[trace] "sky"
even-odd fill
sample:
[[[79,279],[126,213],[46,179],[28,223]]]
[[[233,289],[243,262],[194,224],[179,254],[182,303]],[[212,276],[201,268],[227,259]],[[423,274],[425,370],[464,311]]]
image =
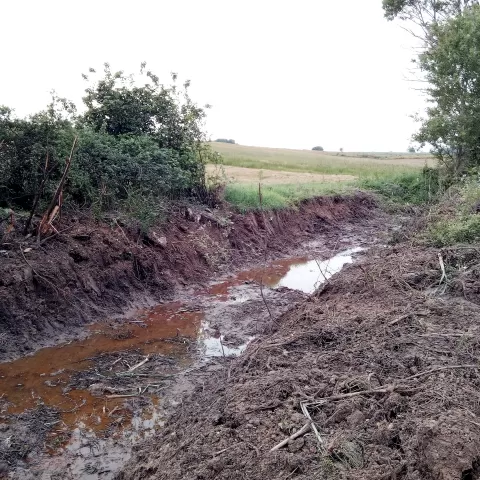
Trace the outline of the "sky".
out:
[[[417,126],[409,116],[424,109],[424,100],[415,82],[411,82],[414,39],[397,25],[384,19],[380,0],[155,0],[41,0],[3,0],[1,11],[0,43],[3,47],[0,68],[0,103],[14,108],[17,115],[24,116],[42,109],[48,102],[51,89],[79,104],[86,85],[80,75],[91,67],[100,69],[104,62],[109,62],[113,70],[138,71],[142,61],[162,79],[168,80],[170,72],[177,72],[180,79],[191,79],[190,96],[199,104],[211,104],[206,124],[207,131],[212,138],[231,138],[244,145],[308,149],[318,145],[333,151],[405,151]]]

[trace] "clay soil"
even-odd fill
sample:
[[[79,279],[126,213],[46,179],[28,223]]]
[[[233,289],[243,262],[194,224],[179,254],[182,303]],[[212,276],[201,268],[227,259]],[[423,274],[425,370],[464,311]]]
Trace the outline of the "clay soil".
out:
[[[53,345],[82,334],[81,326],[86,323],[122,315],[129,309],[170,300],[178,288],[203,282],[213,275],[261,259],[267,250],[267,257],[278,257],[316,235],[373,215],[376,203],[372,197],[359,192],[350,196],[319,198],[304,202],[298,208],[272,212],[254,212],[242,215],[224,208],[213,211],[190,205],[174,206],[163,224],[144,235],[113,218],[109,223],[95,221],[79,213],[64,216],[56,226],[59,233],[37,244],[36,239],[20,236],[21,226],[9,233],[1,232],[0,255],[0,360],[5,360],[29,353],[41,347]]]
[[[346,268],[316,293],[272,322],[270,331],[250,344],[244,354],[203,381],[153,438],[140,446],[128,466],[117,476],[117,480],[182,479],[186,480],[283,479],[471,480],[480,478],[480,393],[479,330],[480,308],[479,252],[474,248],[443,251],[403,244],[374,248],[357,263]],[[270,449],[306,425],[302,434],[274,452]],[[445,276],[442,271],[440,258],[445,265]]]

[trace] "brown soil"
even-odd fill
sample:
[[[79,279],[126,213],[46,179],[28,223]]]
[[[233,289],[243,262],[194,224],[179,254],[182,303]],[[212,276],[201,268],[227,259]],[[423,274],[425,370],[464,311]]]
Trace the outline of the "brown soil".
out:
[[[441,252],[404,244],[371,250],[362,261],[347,268],[314,295],[286,313],[272,327],[275,331],[252,342],[243,355],[203,382],[173,415],[155,437],[142,445],[117,480],[179,479],[190,480],[229,479],[298,479],[467,480],[480,478],[480,420],[479,303],[480,281],[478,275],[479,254],[476,249]],[[302,404],[317,427],[322,444],[311,430],[273,453],[272,448],[307,423]],[[447,284],[442,277],[439,253],[446,262]]]
[[[147,237],[113,221],[111,226],[80,216],[66,216],[57,227],[60,233],[38,246],[34,239],[25,239],[15,232],[3,235],[0,252],[0,359],[5,360],[43,346],[51,345],[78,332],[75,327],[95,320],[122,314],[128,307],[171,299],[176,286],[200,282],[215,272],[236,266],[263,255],[266,241],[269,255],[276,255],[341,222],[346,223],[370,216],[376,203],[369,195],[359,193],[351,196],[320,198],[303,202],[299,208],[274,212],[258,212],[242,215],[225,210],[206,211],[194,206],[176,207],[164,225],[150,231]]]

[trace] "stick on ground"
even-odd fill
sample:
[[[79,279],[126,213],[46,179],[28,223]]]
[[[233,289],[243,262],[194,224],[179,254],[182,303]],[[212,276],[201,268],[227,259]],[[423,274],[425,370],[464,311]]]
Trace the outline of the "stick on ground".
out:
[[[309,421],[299,430],[293,434],[289,437],[285,439],[281,442],[273,447],[270,451],[271,452],[275,451],[279,449],[288,444],[288,442],[302,436],[311,430],[311,421]]]

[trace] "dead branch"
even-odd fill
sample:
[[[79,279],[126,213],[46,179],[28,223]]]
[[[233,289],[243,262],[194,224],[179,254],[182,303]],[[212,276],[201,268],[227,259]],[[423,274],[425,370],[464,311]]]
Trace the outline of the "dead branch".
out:
[[[130,373],[137,369],[143,365],[148,362],[150,357],[148,355],[145,359],[140,362],[129,369],[127,372]]]
[[[384,386],[381,388],[366,390],[327,397],[323,398],[317,402],[305,404],[307,406],[313,406],[320,405],[329,401],[337,401],[361,395],[384,394],[391,393],[395,391],[408,391],[408,387],[404,385],[389,384]],[[401,379],[398,380],[404,382],[423,376],[451,369],[467,369],[469,368],[480,369],[480,365],[455,365],[449,366],[441,367],[422,372],[412,376]]]
[[[274,446],[270,451],[271,452],[275,451],[281,448],[286,445],[291,441],[302,436],[311,430],[311,426],[312,422],[308,421],[302,428],[293,434],[289,437],[285,439],[281,442]]]
[[[480,365],[455,365],[451,366],[448,366],[436,368],[423,372],[417,374],[406,378],[401,380],[406,381],[416,378],[434,373],[451,369],[480,369]]]
[[[58,212],[60,207],[57,204],[63,192],[63,188],[68,175],[69,170],[72,162],[74,152],[78,141],[77,135],[74,139],[71,150],[70,155],[66,162],[65,168],[59,183],[50,203],[48,207],[43,216],[39,226],[37,238],[38,243],[40,243],[40,237],[42,233],[46,233],[52,226],[51,224],[53,220]]]

